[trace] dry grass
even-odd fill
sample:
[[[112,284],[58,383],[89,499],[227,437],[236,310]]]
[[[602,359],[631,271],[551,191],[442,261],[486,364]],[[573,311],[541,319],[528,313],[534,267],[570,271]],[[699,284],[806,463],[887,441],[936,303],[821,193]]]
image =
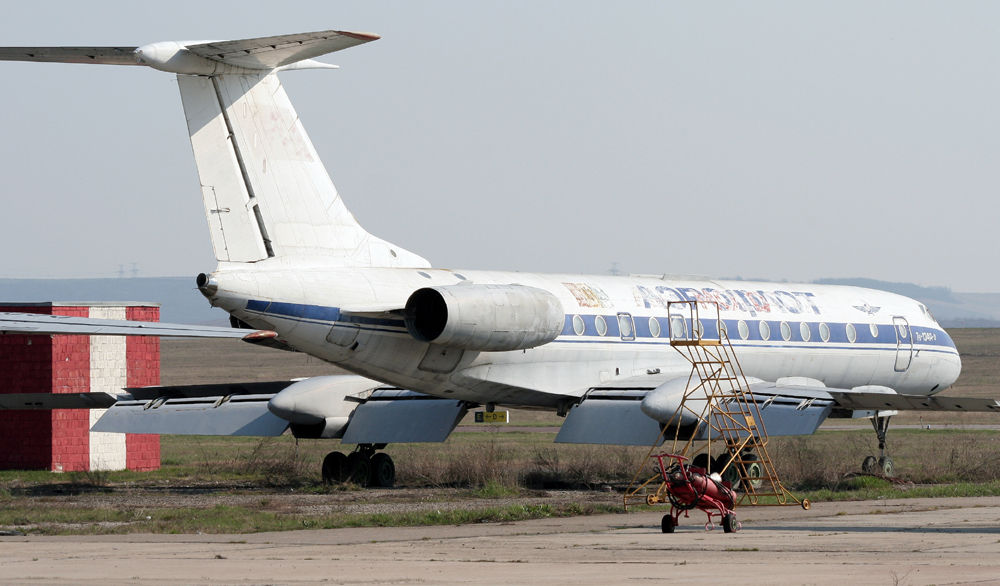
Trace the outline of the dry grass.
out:
[[[398,483],[403,486],[444,487],[590,487],[627,482],[646,453],[642,448],[560,445],[552,444],[553,433],[456,433],[444,444],[390,445],[387,450],[397,462]],[[339,447],[334,442],[319,440],[295,441],[287,437],[264,440],[229,438],[164,438],[164,463],[200,479],[216,476],[238,478],[270,485],[307,485],[317,482],[319,463],[326,452]],[[163,341],[163,383],[174,384],[226,380],[266,380],[342,372],[338,368],[302,354],[263,349],[232,340]],[[902,430],[889,428],[890,449],[898,474],[916,483],[990,480],[1000,478],[999,435],[990,432]],[[821,433],[811,437],[772,439],[771,452],[784,479],[796,486],[833,486],[846,474],[858,471],[863,457],[877,452],[875,438],[866,420],[860,420],[858,431]],[[963,371],[958,383],[944,394],[955,396],[1000,397],[1000,329],[969,328],[949,331],[962,353]],[[998,422],[995,414],[909,413],[895,417],[892,423],[940,426]],[[558,426],[563,421],[550,412],[512,410],[511,425]],[[836,419],[838,426],[850,422]]]

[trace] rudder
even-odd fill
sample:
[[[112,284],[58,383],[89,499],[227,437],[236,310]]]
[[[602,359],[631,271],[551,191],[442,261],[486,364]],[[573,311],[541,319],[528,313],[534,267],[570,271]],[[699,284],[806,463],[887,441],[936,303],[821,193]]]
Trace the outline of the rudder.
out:
[[[275,256],[317,259],[338,264],[365,266],[428,266],[428,261],[370,235],[356,222],[337,192],[275,73],[255,75],[217,75],[209,77],[178,75],[178,80],[198,170],[216,258],[221,261],[253,262]]]

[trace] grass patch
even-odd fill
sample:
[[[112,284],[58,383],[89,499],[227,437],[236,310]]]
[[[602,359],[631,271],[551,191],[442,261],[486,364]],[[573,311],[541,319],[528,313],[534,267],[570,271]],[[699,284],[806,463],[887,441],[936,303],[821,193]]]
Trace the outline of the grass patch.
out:
[[[507,486],[495,481],[489,481],[484,485],[470,491],[472,496],[478,498],[491,499],[515,497],[519,495],[522,491],[517,487]]]
[[[39,509],[31,506],[14,506],[0,512],[0,527],[17,529],[29,534],[59,535],[64,534],[195,533],[248,533],[305,529],[328,529],[358,527],[396,527],[508,522],[542,518],[621,512],[620,507],[576,504],[560,505],[539,504],[502,506],[473,509],[456,509],[366,514],[344,514],[320,516],[292,515],[223,505],[207,508],[154,509],[140,512],[107,509],[91,510],[52,508]]]
[[[809,498],[812,502],[920,498],[1000,496],[1000,481],[996,480],[984,483],[972,483],[966,482],[917,486],[909,485],[896,485],[880,479],[871,478],[879,482],[847,483],[841,487],[804,491],[795,495],[801,498]]]
[[[162,469],[152,472],[53,473],[46,471],[0,471],[0,528],[23,530],[30,533],[130,533],[245,532],[364,526],[396,526],[514,521],[519,519],[621,511],[620,496],[640,465],[645,465],[646,448],[553,444],[552,432],[480,432],[454,434],[446,443],[389,445],[386,450],[397,463],[397,487],[422,490],[420,498],[407,491],[380,491],[378,500],[411,508],[399,513],[347,514],[362,510],[353,505],[370,500],[369,491],[350,484],[327,486],[320,481],[319,465],[327,451],[351,449],[327,440],[299,440],[286,436],[268,439],[184,436],[162,436]],[[901,483],[858,474],[863,457],[878,452],[873,431],[862,430],[821,432],[812,436],[772,438],[767,446],[783,484],[797,496],[816,502],[871,499],[967,496],[1000,496],[1000,433],[990,430],[889,430],[889,445]],[[122,494],[133,490],[172,494],[180,506],[146,507],[141,497],[129,499],[129,506],[112,508]],[[606,504],[551,504],[538,489],[600,489],[582,499]],[[236,498],[213,498],[200,502],[182,500],[185,494],[233,494]],[[277,494],[306,495],[298,502],[283,501]],[[520,505],[504,506],[496,499],[524,499]]]

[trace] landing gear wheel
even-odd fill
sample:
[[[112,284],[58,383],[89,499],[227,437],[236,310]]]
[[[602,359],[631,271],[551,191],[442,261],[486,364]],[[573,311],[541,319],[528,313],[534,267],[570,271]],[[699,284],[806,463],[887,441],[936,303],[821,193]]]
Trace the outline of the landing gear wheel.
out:
[[[763,478],[764,474],[763,467],[756,454],[744,454],[743,458],[747,476],[751,487],[755,490],[760,489],[763,484]]]
[[[741,479],[738,465],[735,460],[730,464],[730,456],[728,453],[719,456],[716,460],[713,466],[713,471],[722,471],[726,464],[730,465],[724,472],[720,472],[721,478],[724,482],[730,483],[731,489],[735,491],[740,489]]]
[[[876,457],[869,454],[864,460],[861,467],[863,473],[867,474],[871,474],[875,472],[877,461]]]
[[[334,451],[326,455],[323,461],[321,470],[323,482],[328,485],[345,482],[349,476],[348,457],[340,452]]]
[[[360,452],[352,452],[347,458],[347,468],[349,472],[349,480],[363,487],[368,485],[369,479],[371,475],[371,461],[368,456]]]
[[[393,461],[389,455],[381,452],[373,455],[370,461],[370,475],[369,486],[389,488],[394,486],[396,473]]]
[[[709,467],[710,459],[707,453],[700,453],[694,457],[694,458],[691,462],[692,466],[704,469],[707,471]]]
[[[728,513],[723,517],[722,522],[724,533],[733,533],[738,531],[741,527],[740,523],[736,520],[736,516],[732,513]]]
[[[803,499],[800,504],[801,504],[801,507],[805,510],[809,510],[811,507],[811,502],[807,499]]]
[[[888,455],[883,457],[879,458],[877,463],[879,471],[886,477],[893,477],[894,467],[892,459]]]
[[[666,514],[668,515],[664,515],[661,521],[661,527],[662,533],[673,533],[676,526],[676,524],[671,514]]]

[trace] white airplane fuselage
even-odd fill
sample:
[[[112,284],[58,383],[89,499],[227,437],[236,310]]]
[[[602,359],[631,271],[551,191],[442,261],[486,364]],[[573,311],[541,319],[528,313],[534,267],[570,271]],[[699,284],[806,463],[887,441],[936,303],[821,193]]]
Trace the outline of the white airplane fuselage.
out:
[[[297,266],[268,267],[265,261],[252,265],[222,265],[211,276],[213,294],[206,293],[212,303],[256,328],[271,330],[292,347],[362,375],[399,387],[477,403],[562,409],[598,382],[622,380],[653,372],[687,374],[691,366],[669,345],[670,315],[674,315],[673,331],[690,336],[691,322],[677,305],[668,311],[669,301],[701,301],[700,314],[704,337],[718,337],[717,323],[722,322],[746,376],[774,381],[782,377],[806,377],[836,388],[887,387],[903,394],[930,395],[955,383],[962,365],[954,343],[921,303],[900,295],[857,287],[681,278],[599,276],[463,270]],[[499,352],[444,349],[415,338],[406,328],[401,312],[377,314],[377,308],[402,308],[411,294],[420,288],[464,285],[523,285],[552,293],[561,303],[565,326],[554,340],[532,348]]]
[[[566,410],[596,385],[620,380],[625,387],[652,374],[685,377],[691,367],[670,344],[670,336],[719,338],[719,327],[724,327],[745,375],[766,381],[797,377],[840,389],[927,395],[946,389],[960,374],[960,359],[951,339],[920,302],[894,294],[852,287],[714,280],[695,277],[626,277],[432,269],[428,260],[368,233],[351,214],[326,171],[277,75],[287,69],[330,68],[311,59],[378,39],[374,34],[332,30],[229,41],[166,42],[134,47],[0,47],[0,59],[146,66],[176,74],[218,269],[199,278],[199,289],[212,303],[254,328],[276,332],[277,341],[372,379],[414,391],[472,402]],[[670,302],[697,302],[698,323],[681,307]]]

